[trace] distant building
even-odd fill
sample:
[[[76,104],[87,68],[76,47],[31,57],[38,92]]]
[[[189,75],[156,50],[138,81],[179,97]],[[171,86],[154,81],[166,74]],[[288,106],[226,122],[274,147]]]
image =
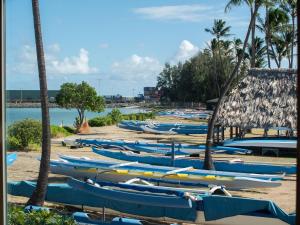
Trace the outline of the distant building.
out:
[[[7,90],[6,93],[6,98],[7,102],[40,102],[40,90]],[[55,99],[59,91],[57,90],[48,90],[48,94],[49,102],[55,102]]]
[[[160,93],[158,89],[155,87],[144,87],[144,100],[149,101],[159,101],[160,97]]]

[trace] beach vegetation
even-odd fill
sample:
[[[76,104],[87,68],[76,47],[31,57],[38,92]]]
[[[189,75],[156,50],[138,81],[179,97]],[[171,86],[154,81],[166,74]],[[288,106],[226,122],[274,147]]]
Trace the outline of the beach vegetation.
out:
[[[69,216],[61,215],[52,211],[40,210],[33,211],[29,212],[25,212],[23,207],[19,206],[11,205],[8,208],[8,217],[7,219],[8,225],[61,225],[74,225],[76,224],[74,220],[70,217]]]
[[[17,121],[8,127],[7,132],[8,136],[7,137],[7,141],[8,149],[13,150],[29,151],[30,150],[38,150],[41,148],[42,140],[42,125],[41,121],[37,120],[29,119],[25,119],[20,121]],[[55,138],[64,137],[71,135],[72,128],[61,127],[53,125],[50,126],[51,134],[51,138]]]
[[[78,113],[78,118],[76,116],[74,126],[78,132],[84,120],[86,111],[96,112],[100,112],[104,110],[105,106],[105,102],[102,96],[97,95],[96,89],[92,87],[86,82],[82,81],[80,84],[72,83],[65,83],[61,85],[58,95],[56,97],[56,102],[59,106],[64,108],[69,109],[75,108]]]
[[[30,119],[23,119],[25,120],[18,121],[9,126],[7,130],[7,142],[9,149],[18,150],[28,150],[29,144],[36,144],[41,145],[42,141],[42,129],[41,122],[36,120]]]
[[[108,114],[111,118],[113,123],[117,123],[121,121],[122,119],[122,114],[119,109],[115,109],[117,108],[114,109]]]
[[[90,119],[88,122],[91,127],[98,127],[114,125],[123,120],[140,120],[153,119],[155,118],[155,114],[151,112],[147,113],[142,113],[124,114],[124,115],[116,111],[114,113],[110,113],[106,116],[101,116]]]

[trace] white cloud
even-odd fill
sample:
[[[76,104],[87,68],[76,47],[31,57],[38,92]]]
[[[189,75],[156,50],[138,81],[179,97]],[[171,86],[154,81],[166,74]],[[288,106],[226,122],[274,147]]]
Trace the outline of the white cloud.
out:
[[[156,59],[148,56],[143,57],[136,54],[133,54],[131,57],[122,61],[118,61],[113,63],[111,67],[112,75],[111,74],[111,79],[129,80],[134,81],[140,81],[144,80],[155,81],[157,76],[161,71],[163,67],[160,62]]]
[[[59,44],[55,43],[53,44],[48,46],[49,51],[57,53],[58,51],[59,53],[61,49],[60,48]]]
[[[37,60],[35,50],[32,46],[28,45],[23,45],[25,46],[22,46],[20,53],[17,58],[18,63],[17,64],[13,66],[12,70],[16,72],[25,73],[34,73],[37,69]]]
[[[89,65],[89,58],[88,51],[83,48],[79,49],[79,55],[77,56],[66,57],[62,59],[59,59],[58,54],[60,51],[60,47],[57,43],[52,45],[46,47],[47,51],[48,50],[45,54],[46,67],[47,73],[52,74],[62,74],[66,75],[71,74],[89,74],[94,73],[98,71],[98,69]],[[32,74],[37,72],[37,64],[35,48],[29,45],[24,45],[21,50],[21,54],[18,56],[17,63],[13,67],[13,71],[26,74]]]
[[[102,43],[98,46],[102,49],[104,49],[109,48],[109,44],[107,43]]]
[[[138,8],[134,9],[134,12],[143,16],[148,19],[161,20],[171,20],[188,21],[195,22],[207,19],[206,15],[205,15],[209,10],[213,10],[211,6],[202,5],[198,4],[194,4],[192,5],[178,5],[166,6],[148,7]]]
[[[97,72],[98,70],[97,68],[89,66],[89,60],[88,51],[83,48],[81,48],[79,52],[79,56],[66,57],[62,60],[61,61],[57,60],[52,60],[51,62],[47,62],[47,65],[49,65],[49,72],[63,74],[88,74]]]
[[[199,48],[191,43],[191,42],[187,40],[183,40],[180,45],[178,50],[174,57],[171,61],[171,63],[184,62],[194,56],[199,52]]]

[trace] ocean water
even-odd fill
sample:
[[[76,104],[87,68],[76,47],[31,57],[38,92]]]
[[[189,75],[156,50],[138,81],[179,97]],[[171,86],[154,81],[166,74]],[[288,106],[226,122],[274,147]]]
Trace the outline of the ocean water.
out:
[[[7,108],[6,111],[6,125],[8,126],[14,122],[17,121],[27,118],[35,119],[37,120],[41,120],[41,109],[39,108]],[[75,118],[78,114],[76,109],[72,109],[68,110],[60,108],[51,108],[49,109],[50,113],[50,123],[53,125],[59,125],[63,122],[63,125],[73,125]],[[85,115],[87,119],[90,119],[97,116],[103,116],[108,114],[108,113],[112,111],[112,108],[106,108],[103,112],[99,113],[91,112],[86,112]],[[124,114],[137,113],[141,112],[145,112],[145,110],[141,108],[131,108],[127,107],[129,108],[119,108],[120,112]]]

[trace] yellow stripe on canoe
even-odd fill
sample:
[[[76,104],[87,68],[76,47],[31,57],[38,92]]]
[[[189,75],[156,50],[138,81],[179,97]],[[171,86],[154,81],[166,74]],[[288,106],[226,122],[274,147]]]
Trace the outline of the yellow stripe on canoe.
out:
[[[211,175],[203,175],[205,176],[199,175],[192,175],[184,173],[168,174],[156,172],[148,171],[138,171],[117,169],[111,171],[107,171],[107,173],[112,174],[116,174],[120,175],[124,174],[134,176],[144,176],[158,178],[164,177],[170,179],[190,180],[219,180],[230,181],[234,180],[234,177],[227,177]],[[82,172],[99,173],[97,172],[102,172],[96,168],[90,168],[86,169],[80,168],[75,168],[77,171]]]

